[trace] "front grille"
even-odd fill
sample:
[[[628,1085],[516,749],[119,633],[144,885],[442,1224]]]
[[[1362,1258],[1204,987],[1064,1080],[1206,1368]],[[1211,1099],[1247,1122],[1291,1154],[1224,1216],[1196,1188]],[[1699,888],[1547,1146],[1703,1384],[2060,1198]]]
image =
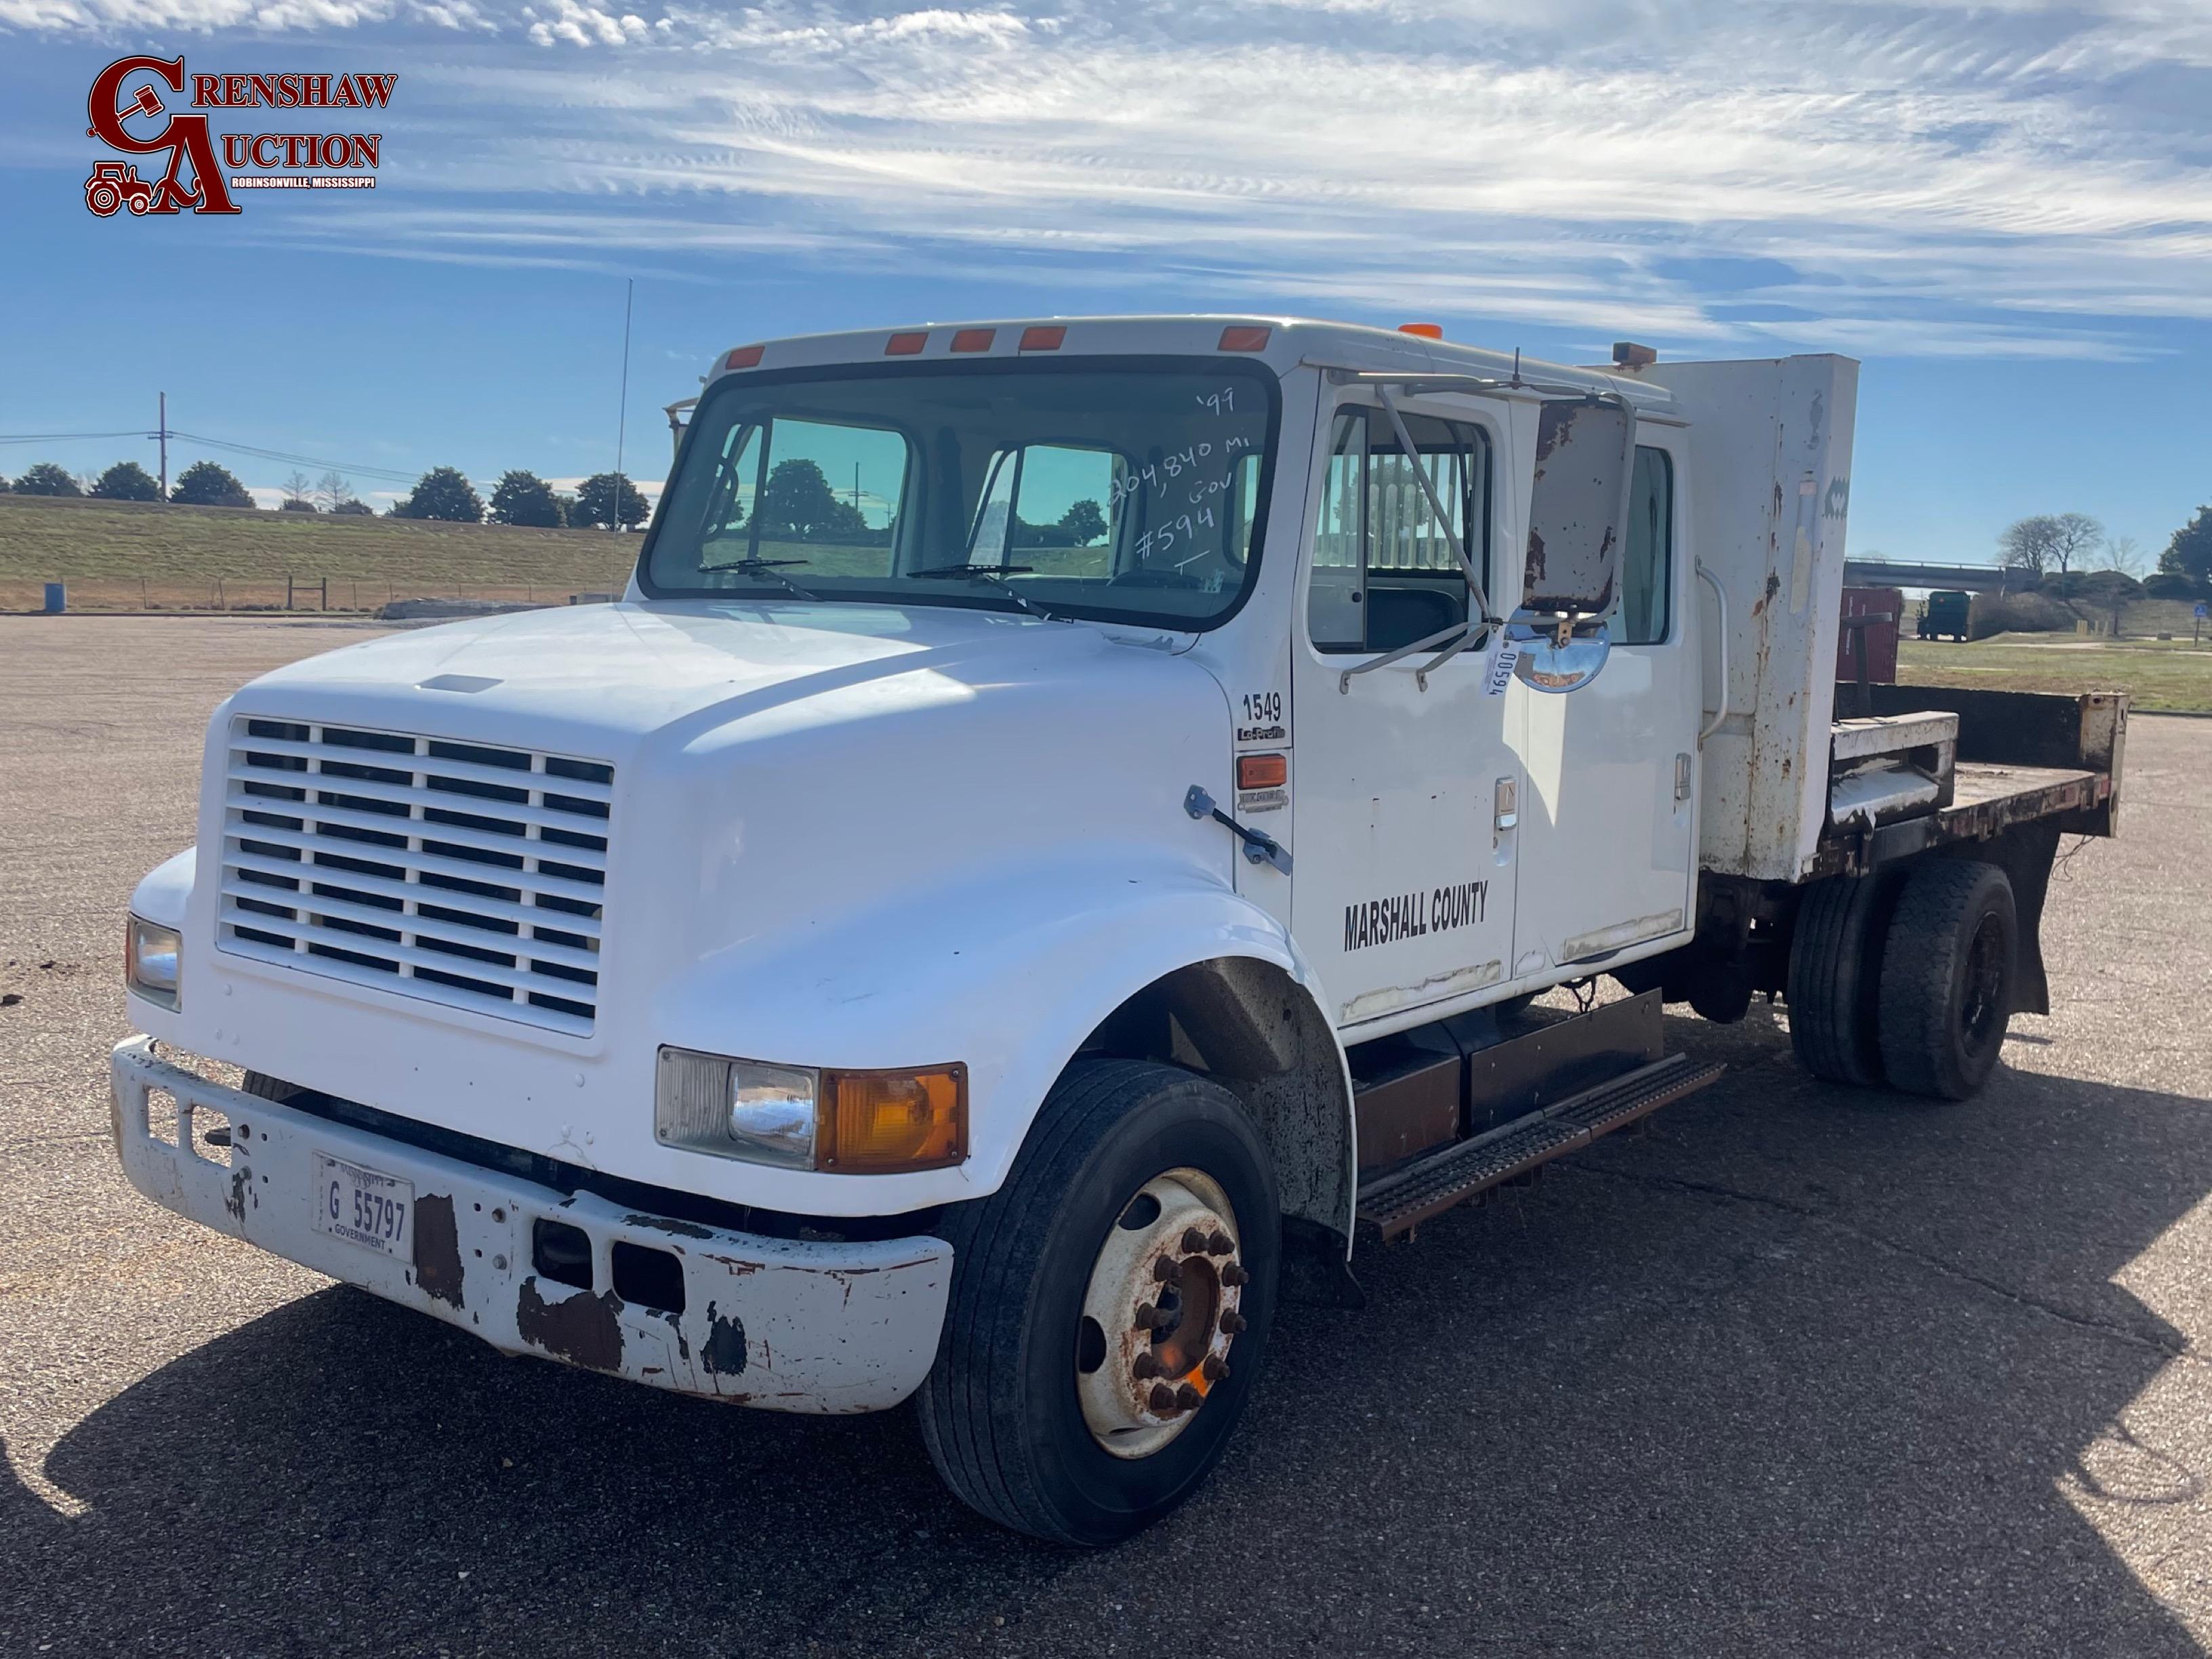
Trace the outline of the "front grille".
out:
[[[591,1032],[595,1019],[613,769],[604,763],[403,733],[254,717],[234,720],[228,759],[219,942],[223,951],[580,1036]]]

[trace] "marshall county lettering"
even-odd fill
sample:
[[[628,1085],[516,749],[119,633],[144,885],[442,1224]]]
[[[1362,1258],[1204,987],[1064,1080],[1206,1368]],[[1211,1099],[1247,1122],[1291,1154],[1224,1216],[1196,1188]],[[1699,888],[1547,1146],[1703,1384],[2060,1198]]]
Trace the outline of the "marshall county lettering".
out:
[[[1347,952],[1480,923],[1486,907],[1487,880],[1476,880],[1346,906],[1343,949]]]

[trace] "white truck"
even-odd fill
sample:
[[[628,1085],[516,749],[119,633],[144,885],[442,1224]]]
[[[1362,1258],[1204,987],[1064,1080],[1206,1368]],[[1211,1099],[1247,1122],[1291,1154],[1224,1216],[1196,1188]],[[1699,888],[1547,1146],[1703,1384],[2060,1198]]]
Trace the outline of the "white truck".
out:
[[[525,1354],[771,1410],[843,1413],[915,1403],[931,1455],[957,1495],[1010,1528],[1089,1545],[1126,1536],[1192,1492],[1235,1427],[1285,1298],[1357,1305],[1354,1243],[1393,1237],[1698,1087],[1720,1069],[1662,1049],[1663,1000],[1725,1020],[1779,993],[1802,1061],[1822,1077],[1958,1099],[1990,1075],[2011,1012],[2045,1006],[2037,922],[2058,833],[2113,833],[2125,708],[2120,700],[1855,687],[1839,719],[1834,677],[1856,365],[1837,356],[1664,365],[1626,345],[1604,370],[1540,364],[1401,331],[1267,317],[1021,320],[786,339],[730,350],[706,380],[623,599],[398,633],[277,670],[235,693],[207,731],[198,845],[148,875],[131,900],[125,964],[135,1037],[112,1057],[116,1146],[130,1180],[154,1202]],[[1571,1012],[1530,999],[1605,973],[1635,993]]]

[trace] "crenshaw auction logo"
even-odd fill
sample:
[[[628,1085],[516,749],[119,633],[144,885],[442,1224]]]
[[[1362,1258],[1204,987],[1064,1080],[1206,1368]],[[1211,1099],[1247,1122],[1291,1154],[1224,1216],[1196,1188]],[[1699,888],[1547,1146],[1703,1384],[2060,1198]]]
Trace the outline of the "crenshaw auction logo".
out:
[[[380,157],[380,132],[228,132],[220,135],[221,162],[208,114],[171,112],[152,81],[141,81],[126,98],[122,89],[127,78],[144,71],[178,95],[185,88],[185,61],[141,55],[117,59],[95,77],[88,99],[88,136],[130,156],[167,155],[158,178],[143,179],[133,163],[98,161],[84,185],[87,205],[95,216],[108,218],[127,205],[133,215],[174,215],[186,206],[197,214],[240,214],[232,192],[252,189],[373,189]],[[393,74],[191,75],[191,109],[384,110],[398,77]],[[127,123],[167,116],[158,131],[132,132]]]

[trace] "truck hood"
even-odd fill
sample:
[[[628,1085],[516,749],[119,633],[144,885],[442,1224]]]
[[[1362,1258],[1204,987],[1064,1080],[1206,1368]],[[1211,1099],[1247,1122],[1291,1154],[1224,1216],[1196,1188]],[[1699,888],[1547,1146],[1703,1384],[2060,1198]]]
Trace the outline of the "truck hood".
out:
[[[531,735],[548,749],[617,759],[642,737],[718,708],[734,719],[867,683],[908,679],[918,692],[928,676],[1021,675],[1024,668],[1131,650],[1088,626],[1044,622],[1026,615],[975,610],[751,602],[744,604],[598,605],[527,611],[410,631],[343,648],[278,669],[256,682],[246,698],[252,708],[409,727],[406,710],[418,710],[422,729],[457,738]]]

